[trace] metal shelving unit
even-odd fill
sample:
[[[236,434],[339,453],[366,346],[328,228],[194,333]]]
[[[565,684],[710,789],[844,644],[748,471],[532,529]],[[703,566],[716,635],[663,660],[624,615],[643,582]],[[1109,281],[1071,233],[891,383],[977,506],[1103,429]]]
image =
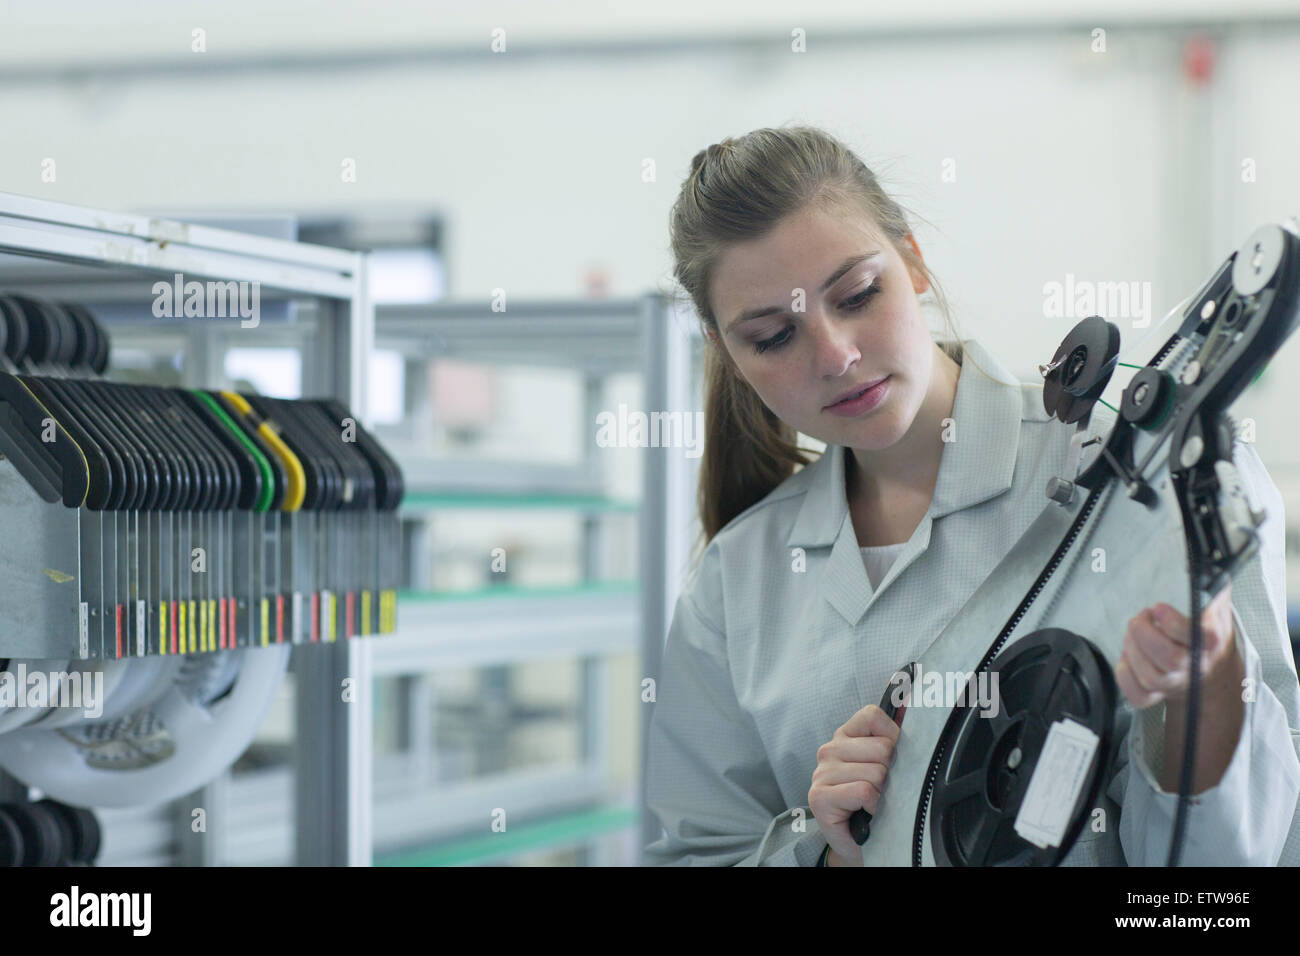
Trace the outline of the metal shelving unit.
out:
[[[304,301],[314,306],[315,336],[303,392],[334,397],[346,402],[361,423],[368,422],[366,381],[375,320],[368,293],[365,256],[357,253],[151,217],[110,212],[0,193],[0,289],[89,304],[149,304],[154,284],[175,278],[257,283],[263,302]],[[354,640],[295,649],[290,666],[296,680],[296,726],[314,728],[311,734],[294,734],[294,800],[296,815],[296,860],[299,864],[366,865],[371,862],[371,700],[363,693],[352,704],[340,705],[337,688],[346,676],[368,686],[372,640]],[[180,330],[187,344],[184,374],[187,385],[209,385],[222,321],[232,323],[240,338],[260,342],[257,331],[240,329],[238,320],[191,319],[136,322],[138,335]],[[228,773],[196,796],[209,810],[233,804]],[[208,862],[212,837],[187,841],[180,852],[187,862]],[[26,795],[11,779],[5,789],[14,796]],[[269,325],[261,338],[276,333]]]
[[[655,675],[689,551],[695,469],[679,449],[645,449],[640,502],[607,499],[599,457],[589,450],[580,467],[520,466],[503,469],[466,462],[427,460],[403,462],[410,493],[407,509],[523,508],[567,511],[582,515],[583,584],[563,589],[498,589],[479,595],[402,594],[396,635],[294,649],[295,723],[314,732],[294,734],[292,765],[223,776],[183,802],[208,807],[210,820],[241,812],[239,832],[218,825],[198,838],[188,831],[188,817],[104,811],[105,827],[120,836],[122,862],[202,864],[260,855],[272,863],[291,847],[294,861],[305,865],[369,865],[374,845],[397,847],[436,843],[435,849],[391,860],[442,863],[502,858],[506,843],[478,846],[466,834],[481,832],[484,801],[515,807],[515,849],[588,844],[638,824],[638,846],[654,837],[644,813],[643,772],[635,806],[609,806],[606,726],[600,703],[607,698],[606,657],[640,648],[642,674]],[[0,193],[0,289],[95,305],[142,305],[151,301],[153,283],[175,278],[259,282],[263,303],[294,302],[298,307],[292,325],[266,320],[256,331],[210,319],[114,319],[108,327],[116,345],[173,336],[183,344],[182,385],[209,386],[221,375],[220,357],[225,347],[283,345],[302,349],[302,394],[333,394],[369,426],[367,377],[377,328],[362,254],[144,216],[113,213]],[[582,763],[579,767],[525,769],[450,785],[429,796],[389,791],[387,782],[409,769],[373,759],[373,694],[340,706],[338,688],[346,677],[367,688],[375,676],[409,675],[445,667],[499,664],[548,656],[582,658]],[[659,294],[624,300],[513,304],[505,314],[478,305],[384,306],[377,320],[384,339],[406,350],[484,361],[578,369],[585,383],[584,420],[594,421],[604,377],[629,370],[642,375],[646,410],[700,409],[694,367],[699,345],[695,321]],[[600,582],[606,517],[637,515],[639,567],[637,582]],[[638,765],[644,769],[646,731],[653,704],[642,705]],[[293,792],[294,823],[274,808]],[[11,781],[0,781],[0,795],[22,795]]]
[[[564,510],[582,515],[583,584],[546,593],[533,589],[504,588],[460,596],[403,593],[400,632],[375,650],[374,673],[414,675],[449,666],[481,666],[548,657],[582,658],[582,761],[577,767],[512,772],[441,786],[431,802],[428,794],[395,795],[382,809],[390,847],[435,844],[432,849],[389,853],[391,860],[438,862],[500,859],[500,841],[474,842],[485,825],[483,806],[510,806],[537,833],[552,824],[572,842],[607,836],[614,820],[638,828],[638,846],[654,836],[644,813],[644,773],[639,774],[636,807],[609,807],[606,720],[607,656],[640,648],[643,674],[655,674],[688,553],[695,466],[677,449],[645,448],[640,502],[608,500],[600,457],[586,440],[583,460],[577,466],[403,459],[409,486],[406,508],[433,511],[471,508]],[[497,364],[562,367],[580,372],[583,382],[583,422],[593,423],[601,403],[604,378],[619,372],[639,372],[644,385],[645,410],[697,410],[692,361],[700,343],[695,321],[661,295],[624,300],[511,304],[507,312],[495,312],[486,304],[378,306],[376,318],[377,342],[405,354]],[[600,582],[606,515],[638,514],[639,582]],[[638,767],[645,768],[645,733],[652,705],[642,705]]]

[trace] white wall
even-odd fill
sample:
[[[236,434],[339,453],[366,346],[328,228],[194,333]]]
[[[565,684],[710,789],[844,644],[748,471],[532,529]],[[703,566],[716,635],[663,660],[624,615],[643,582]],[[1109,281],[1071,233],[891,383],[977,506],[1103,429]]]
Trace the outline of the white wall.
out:
[[[938,232],[919,225],[924,250],[960,307],[960,320],[1026,370],[1072,323],[1042,319],[1042,284],[1066,277],[1151,281],[1158,309],[1170,306],[1257,223],[1298,209],[1300,136],[1287,108],[1300,76],[1296,30],[1236,38],[1223,50],[1224,93],[1210,94],[1221,122],[1201,130],[1181,88],[1178,32],[1109,29],[1107,53],[1091,54],[1089,33],[989,33],[974,39],[908,39],[835,45],[810,35],[808,54],[793,54],[779,33],[765,53],[716,47],[665,54],[520,56],[484,54],[421,66],[218,72],[177,70],[45,84],[27,75],[0,85],[0,116],[9,135],[0,157],[0,189],[110,208],[439,209],[449,218],[450,283],[455,295],[477,297],[500,285],[515,295],[574,295],[590,263],[609,267],[615,293],[634,293],[668,278],[666,215],[694,151],[724,136],[795,119],[825,126],[852,144]],[[1203,236],[1188,236],[1179,228],[1189,205],[1213,211]],[[1239,156],[1256,157],[1260,181],[1247,187],[1238,181]],[[340,181],[344,158],[357,160],[358,182]],[[57,162],[57,183],[41,182],[41,161]],[[941,162],[956,160],[957,182],[940,182]],[[658,182],[641,182],[644,158],[656,160]],[[1202,153],[1215,158],[1212,169],[1179,157]],[[1182,144],[1182,128],[1205,141]]]
[[[348,3],[328,15],[298,4],[266,10],[242,2],[223,6],[142,4],[104,14],[99,5],[75,4],[76,18],[10,4],[6,17],[25,26],[0,36],[0,119],[6,134],[0,156],[0,189],[112,209],[439,210],[448,218],[449,285],[455,297],[481,298],[501,286],[513,297],[578,297],[589,266],[605,266],[615,295],[669,283],[667,215],[694,152],[727,135],[794,120],[823,125],[856,147],[905,204],[935,225],[918,224],[919,242],[953,299],[963,333],[979,336],[1019,374],[1028,378],[1076,321],[1044,317],[1043,285],[1065,279],[1151,282],[1155,319],[1200,283],[1255,225],[1300,211],[1300,134],[1293,112],[1300,81],[1300,34],[1294,22],[1228,25],[1209,91],[1197,92],[1182,78],[1180,16],[1215,17],[1220,5],[1057,6],[1050,15],[1011,3],[981,5],[978,18],[1001,27],[953,33],[951,19],[930,21],[943,35],[926,36],[918,22],[931,11],[969,8],[931,3],[906,20],[882,7],[857,15],[848,4],[820,4],[797,15],[778,4],[747,5],[743,22],[681,1],[611,15],[595,4],[472,7],[391,5],[362,16]],[[1239,408],[1259,421],[1259,450],[1281,486],[1300,465],[1288,411],[1300,397],[1292,383],[1299,345],[1293,342]],[[212,66],[278,50],[309,60],[228,71]],[[487,52],[487,24],[504,25],[515,39],[504,55]],[[206,25],[213,61],[188,52],[190,24]],[[806,54],[790,52],[790,21],[811,24]],[[1237,7],[1232,16],[1275,17],[1282,4]],[[1093,25],[1107,28],[1107,53],[1091,52]],[[357,160],[358,182],[340,181],[344,158]],[[1241,183],[1241,161],[1257,163],[1258,181]],[[40,181],[45,157],[57,162],[57,182]],[[657,182],[641,181],[645,158],[656,161]],[[360,61],[342,57],[344,48],[381,52]],[[122,70],[77,73],[115,58]],[[956,182],[939,178],[947,158],[956,162]],[[718,40],[729,24],[744,44]],[[1158,28],[1126,27],[1134,19],[1166,23]],[[602,36],[625,45],[604,51]]]
[[[835,0],[725,0],[658,0],[654,3],[611,3],[606,0],[478,0],[472,4],[453,0],[279,0],[271,4],[260,0],[139,0],[108,6],[100,0],[51,0],[45,3],[0,0],[0,72],[84,68],[90,64],[134,69],[190,59],[192,30],[202,28],[208,37],[207,59],[240,64],[262,57],[381,54],[417,49],[433,52],[456,52],[483,47],[491,30],[503,27],[521,50],[650,41],[694,42],[785,33],[795,24],[816,32],[896,33],[901,31],[958,32],[987,27],[1009,30],[1043,26],[1271,22],[1296,16],[1291,0],[1119,0],[978,0],[912,0],[907,4]]]

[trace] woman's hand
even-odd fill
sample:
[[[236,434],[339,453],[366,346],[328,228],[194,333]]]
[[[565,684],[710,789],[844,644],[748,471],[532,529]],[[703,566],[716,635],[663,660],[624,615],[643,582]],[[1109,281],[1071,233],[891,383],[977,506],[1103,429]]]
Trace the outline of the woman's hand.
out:
[[[1190,676],[1190,620],[1168,605],[1162,603],[1145,609],[1130,620],[1115,673],[1117,683],[1135,709],[1144,709],[1164,700],[1174,703],[1185,702]],[[1239,656],[1234,638],[1234,624],[1231,607],[1231,587],[1230,583],[1206,606],[1201,615],[1201,670],[1202,684],[1226,669],[1225,665]]]
[[[899,725],[877,705],[868,705],[856,713],[835,732],[831,740],[820,747],[817,754],[818,764],[812,776],[812,786],[808,794],[809,805],[832,851],[827,865],[861,866],[861,850],[852,837],[848,823],[852,814],[860,809],[875,814],[900,731]]]

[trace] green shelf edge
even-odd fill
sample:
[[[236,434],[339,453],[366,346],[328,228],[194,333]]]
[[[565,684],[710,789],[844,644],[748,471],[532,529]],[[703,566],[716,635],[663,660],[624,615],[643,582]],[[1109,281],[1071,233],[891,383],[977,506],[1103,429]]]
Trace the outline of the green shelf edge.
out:
[[[430,849],[385,854],[374,859],[373,866],[419,867],[460,865],[483,859],[541,849],[570,842],[576,837],[589,837],[617,831],[638,823],[638,811],[632,807],[602,807],[523,824],[511,828],[508,823],[505,832],[459,840]]]

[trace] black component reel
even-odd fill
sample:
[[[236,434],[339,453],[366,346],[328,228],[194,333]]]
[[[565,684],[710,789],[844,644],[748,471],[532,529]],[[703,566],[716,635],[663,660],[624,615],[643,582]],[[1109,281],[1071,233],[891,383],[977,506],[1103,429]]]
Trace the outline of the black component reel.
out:
[[[72,806],[47,798],[35,803],[14,803],[0,804],[0,867],[29,866],[66,866],[93,865],[101,845],[101,829],[94,812],[85,808]]]
[[[1040,367],[1044,374],[1043,402],[1046,411],[1068,424],[1073,424],[1086,416],[1102,393],[1116,367],[1120,345],[1120,333],[1118,327],[1098,316],[1090,316],[1077,324],[1062,342],[1049,365]]]
[[[13,803],[5,805],[8,816],[16,825],[21,835],[23,847],[22,866],[57,866],[61,861],[63,831],[58,821],[47,807],[40,804],[28,804]]]
[[[1029,634],[1002,651],[989,667],[989,686],[995,690],[996,713],[986,717],[971,693],[952,712],[936,747],[943,749],[931,801],[931,844],[936,863],[942,866],[1055,866],[1067,855],[1107,780],[1112,761],[1117,690],[1110,664],[1095,645],[1075,633],[1059,628],[1045,628]],[[1041,847],[1021,836],[1014,826],[1052,724],[1066,717],[1093,731],[1100,739],[1086,771],[1060,845]]]
[[[73,806],[46,798],[34,805],[45,807],[59,822],[65,837],[63,852],[64,863],[68,865],[92,865],[99,852],[101,841],[101,829],[95,813],[87,808]]]
[[[4,806],[0,804],[0,867],[16,867],[22,865],[25,853],[25,849],[21,831],[16,820],[9,814]]]

